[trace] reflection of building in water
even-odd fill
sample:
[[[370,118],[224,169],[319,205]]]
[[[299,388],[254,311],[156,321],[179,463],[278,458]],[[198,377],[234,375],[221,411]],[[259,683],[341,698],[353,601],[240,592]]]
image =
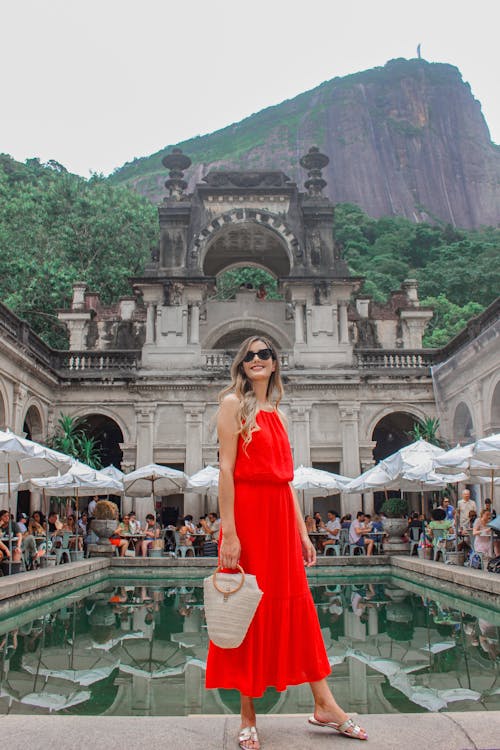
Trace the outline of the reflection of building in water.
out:
[[[16,628],[0,638],[0,647],[4,656],[0,684],[0,713],[43,713],[84,704],[91,698],[102,714],[113,715],[185,715],[193,713],[239,712],[235,691],[204,690],[207,638],[201,602],[201,587],[190,581],[181,581],[168,589],[129,587],[98,593],[79,603],[32,622],[23,613]],[[397,589],[393,584],[312,585],[332,670],[331,679],[338,699],[353,710],[365,713],[453,710],[491,710],[500,708],[500,695],[496,693],[500,649],[499,642],[500,615],[492,609],[486,620],[484,605],[456,600],[451,594],[439,594],[439,600],[424,600],[417,584],[399,581]],[[280,694],[269,690],[260,703],[260,710],[287,713],[307,713],[311,707],[310,687],[301,684]]]
[[[247,336],[268,334],[278,350],[286,382],[286,399],[282,406],[287,415],[296,465],[312,465],[353,477],[410,440],[407,434],[417,419],[436,416],[436,403],[430,369],[432,365],[445,437],[454,441],[500,428],[500,376],[498,346],[500,304],[494,304],[443,350],[423,350],[421,337],[432,312],[420,306],[416,281],[409,279],[383,305],[360,293],[362,279],[351,277],[340,245],[334,241],[334,206],[324,197],[321,170],[329,160],[314,148],[300,161],[309,175],[302,191],[280,171],[212,172],[187,195],[182,172],[190,166],[189,158],[177,151],[163,159],[169,171],[168,194],[159,208],[159,242],[141,277],[132,279],[133,294],[108,307],[84,283],[75,283],[70,307],[59,314],[70,333],[70,352],[54,352],[44,345],[21,320],[0,304],[0,425],[42,440],[53,431],[59,412],[87,419],[88,429],[104,450],[104,459],[127,471],[154,461],[183,469],[190,474],[217,460],[217,447],[212,426],[219,390],[228,382],[228,365],[238,344]],[[223,272],[243,265],[265,269],[277,280],[278,299],[243,287],[224,297],[221,283]],[[196,516],[216,501],[192,494],[164,499],[165,517],[172,521],[183,510]],[[316,500],[318,509],[356,512],[361,504],[358,495]],[[36,496],[31,497],[32,510],[40,502]],[[374,499],[365,495],[366,510]]]

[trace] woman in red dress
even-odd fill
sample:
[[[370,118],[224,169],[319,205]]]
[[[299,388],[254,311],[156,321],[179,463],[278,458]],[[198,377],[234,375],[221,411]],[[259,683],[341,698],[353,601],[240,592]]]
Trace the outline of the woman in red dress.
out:
[[[367,733],[354,723],[336,703],[326,681],[330,668],[317,616],[304,569],[316,563],[316,552],[309,539],[296,497],[290,485],[293,475],[293,462],[288,438],[278,406],[283,394],[277,355],[272,342],[263,337],[249,337],[241,346],[231,368],[232,383],[221,394],[217,423],[220,461],[219,498],[221,525],[220,566],[233,570],[238,561],[246,572],[256,575],[259,586],[264,594],[243,643],[236,649],[222,649],[210,642],[206,676],[206,688],[236,688],[241,694],[241,729],[238,740],[242,750],[258,750],[259,744],[253,698],[260,697],[270,685],[283,692],[287,686],[310,682],[315,708],[309,722],[361,740],[367,739]]]

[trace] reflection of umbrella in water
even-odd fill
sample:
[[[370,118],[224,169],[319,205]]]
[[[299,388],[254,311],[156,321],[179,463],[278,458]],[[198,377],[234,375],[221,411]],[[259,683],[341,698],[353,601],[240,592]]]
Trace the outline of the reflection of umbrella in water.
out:
[[[184,672],[186,665],[186,657],[177,646],[170,642],[156,641],[152,639],[135,639],[128,641],[124,641],[114,652],[120,662],[119,667],[121,671],[127,674],[155,679],[173,675],[178,675]]]
[[[102,651],[95,653],[92,649],[82,650],[80,646],[74,653],[66,648],[60,647],[50,647],[44,649],[41,658],[36,654],[25,655],[22,660],[22,667],[31,674],[38,674],[47,677],[58,677],[85,686],[90,685],[109,676],[114,669],[118,667],[118,658]]]
[[[78,690],[68,681],[57,678],[52,678],[45,682],[42,690],[34,688],[32,676],[18,672],[11,672],[5,685],[0,691],[0,695],[9,699],[9,706],[14,701],[24,704],[54,711],[58,711],[69,708],[89,700],[91,696],[90,692],[86,690]]]

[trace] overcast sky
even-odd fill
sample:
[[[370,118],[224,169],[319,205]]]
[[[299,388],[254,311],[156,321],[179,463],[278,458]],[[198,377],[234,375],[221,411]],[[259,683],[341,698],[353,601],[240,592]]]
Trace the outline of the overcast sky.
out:
[[[215,130],[318,85],[323,81],[380,65],[395,57],[415,58],[417,43],[422,42],[422,57],[433,62],[447,62],[456,65],[480,102],[494,142],[500,143],[499,51],[500,3],[496,0],[479,0],[466,4],[448,0],[376,0],[175,0],[1,0],[0,13],[2,32],[0,51],[2,111],[0,123],[0,150],[20,160],[37,155],[44,161],[54,158],[72,171],[87,176],[93,171],[107,173],[135,157],[147,155],[178,141]]]

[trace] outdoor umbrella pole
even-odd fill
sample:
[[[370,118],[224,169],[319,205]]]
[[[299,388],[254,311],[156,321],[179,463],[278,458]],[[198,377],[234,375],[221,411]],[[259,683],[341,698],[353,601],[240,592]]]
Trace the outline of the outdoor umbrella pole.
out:
[[[79,501],[78,488],[76,489],[75,502],[76,517],[75,528],[76,533],[75,546],[75,560],[79,560],[78,549],[78,525]],[[71,553],[70,556],[71,559]]]
[[[46,533],[46,542],[45,555],[47,556],[49,553],[49,533],[48,512],[49,508],[48,507],[48,501],[46,501],[46,497],[45,488],[42,488],[42,508],[44,508],[46,513],[45,519]],[[47,561],[45,565],[48,565]]]
[[[9,576],[12,572],[12,532],[11,507],[11,484],[10,465],[8,462],[7,464],[8,504],[9,520],[8,529],[9,541],[8,539],[9,551],[9,557],[8,566]]]

